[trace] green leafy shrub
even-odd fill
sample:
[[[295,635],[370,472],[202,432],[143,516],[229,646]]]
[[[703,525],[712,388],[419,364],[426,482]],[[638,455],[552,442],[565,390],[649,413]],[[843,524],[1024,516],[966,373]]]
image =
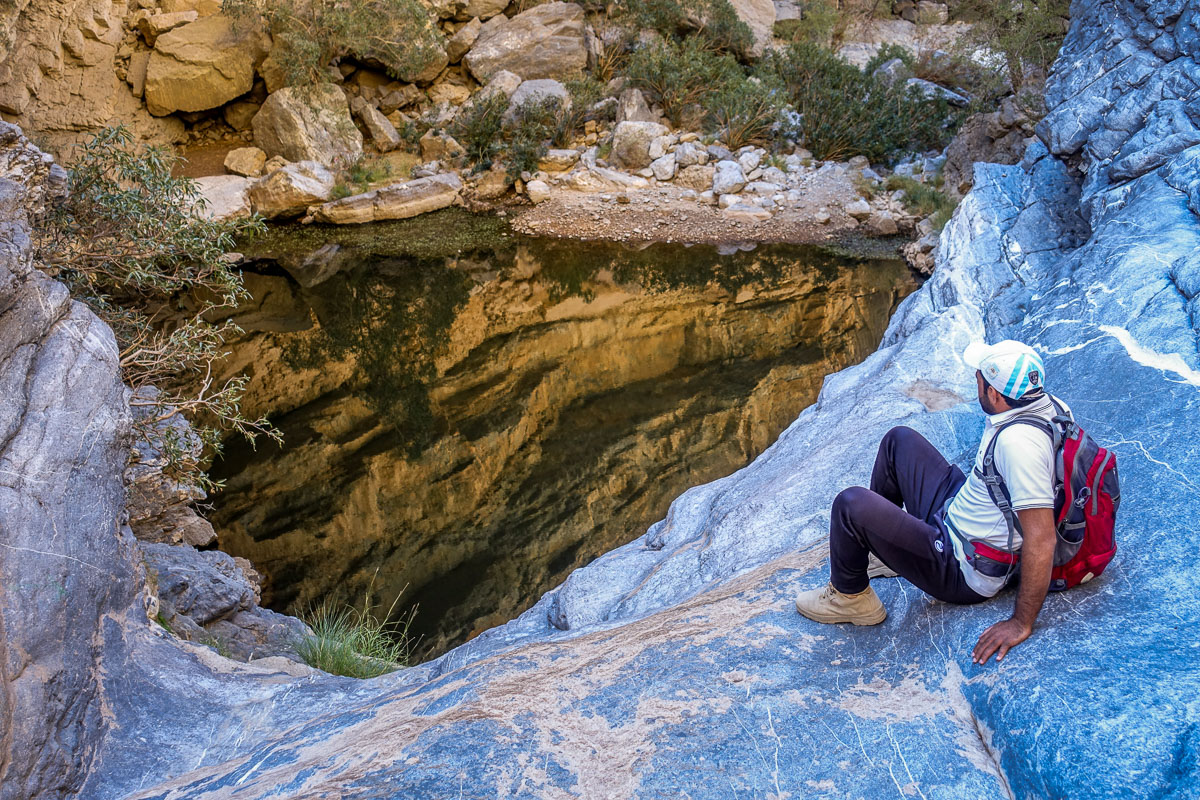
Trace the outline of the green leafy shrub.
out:
[[[234,238],[263,231],[261,219],[218,222],[202,216],[204,204],[194,180],[171,176],[175,157],[161,146],[134,151],[130,131],[116,126],[102,131],[77,149],[66,165],[70,178],[70,194],[62,203],[49,207],[34,227],[35,257],[112,327],[118,342],[122,378],[135,392],[135,434],[163,448],[167,473],[182,483],[205,490],[215,488],[201,466],[204,457],[220,449],[221,431],[237,430],[252,440],[261,433],[278,440],[280,434],[264,419],[246,419],[239,408],[247,378],[238,376],[220,384],[212,378],[214,364],[225,356],[224,341],[241,330],[230,321],[215,322],[248,296],[239,273],[224,257],[234,249]],[[164,426],[178,415],[189,418],[199,441],[192,443],[164,434]]]
[[[915,69],[916,59],[908,49],[898,44],[885,42],[861,70],[867,75],[871,75],[882,65],[898,57],[909,69]]]
[[[233,18],[265,25],[272,35],[275,46],[271,56],[283,71],[288,85],[308,85],[329,81],[327,68],[344,56],[380,62],[393,78],[411,82],[444,49],[444,40],[430,14],[418,0],[304,0],[223,0],[222,10]]]
[[[941,230],[949,220],[956,206],[956,202],[936,187],[906,176],[892,175],[887,178],[885,185],[888,191],[902,190],[904,194],[901,202],[909,211],[922,217],[933,216],[932,222],[937,230]]]
[[[695,125],[705,114],[705,109],[711,99],[721,93],[741,85],[744,81],[743,72],[733,56],[712,52],[698,37],[678,42],[667,41],[661,44],[641,47],[634,51],[627,66],[627,76],[633,85],[648,92],[652,98],[661,104],[664,113],[675,127]]]
[[[580,100],[566,106],[557,97],[524,104],[509,118],[505,119],[508,101],[503,95],[497,95],[476,103],[468,110],[458,115],[451,133],[465,149],[467,163],[476,171],[489,169],[498,160],[505,161],[508,177],[515,180],[523,172],[534,172],[552,142],[563,147],[575,136],[587,118],[587,94],[596,90],[582,82],[571,82],[580,93]]]
[[[694,40],[703,48],[711,51],[744,55],[752,48],[754,40],[749,27],[740,20],[728,0],[618,0],[612,13],[619,17],[630,19],[636,28],[654,30],[670,40]]]
[[[1069,22],[1069,0],[1020,0],[1010,3],[997,3],[990,0],[964,0],[957,5],[956,18],[972,23],[968,36],[971,42],[1002,54],[1008,75],[1009,83],[1014,93],[1020,93],[1029,75],[1041,76],[1048,72],[1061,47]]]
[[[832,46],[833,38],[839,19],[838,9],[836,0],[808,0],[802,4],[800,18],[776,22],[774,32],[777,37],[792,43],[805,42],[828,48]]]
[[[494,93],[489,96],[476,100],[471,106],[458,114],[451,129],[451,134],[462,146],[466,152],[465,158],[475,171],[485,170],[490,168],[502,144],[500,136],[503,125],[503,117],[508,105],[508,99],[501,93]]]
[[[900,85],[890,86],[814,44],[793,44],[784,55],[773,55],[768,64],[785,86],[792,105],[799,114],[799,122],[789,128],[788,135],[822,159],[844,159],[861,154],[874,161],[886,161],[896,150],[921,150],[944,147],[962,120],[962,112],[952,110],[943,98],[925,98],[917,88]]]
[[[363,155],[339,172],[333,190],[334,198],[340,198],[369,191],[371,184],[389,177],[392,173],[392,165],[385,159]]]
[[[567,147],[575,137],[582,133],[585,123],[594,117],[591,108],[606,95],[605,87],[595,79],[586,78],[566,81],[565,85],[571,98],[571,103],[556,110],[552,142],[555,147]]]
[[[564,106],[560,99],[552,97],[522,105],[504,127],[504,135],[507,142],[506,156],[508,177],[514,181],[524,172],[536,172],[538,163],[548,151],[548,143],[558,132],[567,130],[564,120],[570,113]]]
[[[764,145],[768,143],[779,121],[784,98],[782,90],[756,80],[744,80],[730,86],[707,100],[709,130],[718,134],[727,147],[735,149],[748,145]]]
[[[409,662],[412,644],[408,632],[416,611],[415,607],[405,616],[395,620],[391,619],[396,600],[382,619],[376,616],[365,597],[363,606],[359,608],[327,601],[300,617],[313,631],[313,635],[302,637],[295,645],[297,653],[309,665],[332,674],[358,678],[370,678],[405,667]]]

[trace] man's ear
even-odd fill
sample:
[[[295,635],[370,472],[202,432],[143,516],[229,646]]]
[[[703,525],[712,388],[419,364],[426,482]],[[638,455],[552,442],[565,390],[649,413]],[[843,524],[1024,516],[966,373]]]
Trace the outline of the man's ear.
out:
[[[992,405],[1002,410],[1009,410],[1014,407],[1009,401],[1009,399],[985,381],[985,390],[988,394],[988,398]]]

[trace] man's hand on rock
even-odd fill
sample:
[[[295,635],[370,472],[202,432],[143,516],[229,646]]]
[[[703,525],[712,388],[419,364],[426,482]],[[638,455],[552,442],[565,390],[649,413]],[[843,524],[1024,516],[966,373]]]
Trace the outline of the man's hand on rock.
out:
[[[1032,632],[1032,626],[1025,625],[1014,618],[1010,618],[992,625],[980,637],[973,651],[973,662],[977,664],[985,664],[994,652],[998,661],[1001,661],[1009,650],[1029,637]]]

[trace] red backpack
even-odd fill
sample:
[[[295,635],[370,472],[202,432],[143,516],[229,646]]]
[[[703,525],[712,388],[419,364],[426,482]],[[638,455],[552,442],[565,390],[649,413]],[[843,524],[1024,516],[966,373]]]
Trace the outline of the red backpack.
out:
[[[1051,436],[1055,455],[1055,513],[1057,538],[1050,587],[1050,591],[1061,591],[1086,582],[1101,574],[1114,557],[1116,550],[1114,528],[1120,497],[1115,454],[1097,444],[1073,419],[1055,397],[1050,397],[1057,413],[1049,424],[1040,418],[1018,416],[1000,426],[985,452],[983,472],[976,469],[976,473],[985,483],[991,496],[1010,528],[1007,552],[974,541],[975,554],[1013,567],[1019,562],[1020,552],[1011,552],[1015,534],[1023,534],[1006,486],[994,465],[994,452],[999,434],[1007,427],[1017,424],[1032,425]]]

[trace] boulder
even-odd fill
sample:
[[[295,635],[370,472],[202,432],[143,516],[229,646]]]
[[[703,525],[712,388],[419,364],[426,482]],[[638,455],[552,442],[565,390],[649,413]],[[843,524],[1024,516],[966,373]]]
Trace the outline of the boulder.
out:
[[[158,4],[162,11],[168,13],[174,13],[186,11],[196,11],[200,17],[212,16],[221,12],[222,0],[159,0]]]
[[[447,57],[450,64],[457,64],[473,45],[478,37],[482,27],[481,20],[477,17],[472,19],[457,31],[447,42]]]
[[[969,101],[965,96],[932,82],[918,78],[910,78],[905,81],[905,85],[910,88],[914,88],[922,95],[927,98],[942,98],[952,105],[962,107],[968,105]]]
[[[483,174],[474,185],[473,193],[476,198],[486,200],[495,200],[505,195],[512,184],[504,167],[500,165],[496,165]]]
[[[296,217],[302,215],[311,205],[324,202],[332,196],[336,176],[316,161],[299,161],[273,171],[253,184],[250,190],[250,201],[255,212],[268,219]]]
[[[548,172],[562,172],[570,169],[579,161],[579,154],[576,150],[568,149],[550,149],[539,161],[537,169]]]
[[[506,123],[514,120],[521,108],[529,104],[534,104],[555,101],[563,108],[569,108],[571,104],[571,98],[569,92],[559,81],[551,79],[537,79],[523,81],[510,97],[510,101],[504,116]]]
[[[383,87],[380,93],[379,104],[380,111],[386,115],[390,115],[397,110],[405,108],[418,102],[426,95],[415,85],[395,82]]]
[[[281,656],[298,660],[294,647],[297,640],[311,631],[300,620],[258,607],[257,575],[245,559],[236,559],[218,550],[198,551],[192,546],[144,542],[141,546],[144,562],[156,589],[160,610],[158,617],[176,635],[214,647],[241,661],[256,657]]]
[[[230,18],[211,15],[178,27],[158,37],[155,48],[148,61],[144,93],[147,107],[151,114],[162,116],[178,111],[195,112],[219,107],[252,89],[256,65],[266,56],[268,40],[261,32],[248,28],[235,27]]]
[[[866,226],[868,230],[877,235],[895,235],[898,231],[898,226],[895,219],[891,213],[887,211],[874,211],[866,219]]]
[[[195,21],[199,18],[199,14],[194,10],[188,10],[170,13],[142,14],[137,18],[137,27],[147,45],[154,47],[156,41],[159,36],[169,31]]]
[[[899,81],[907,81],[915,76],[902,58],[893,58],[882,64],[872,73],[873,77],[882,82],[891,85]]]
[[[401,145],[402,141],[396,129],[380,110],[369,103],[362,103],[356,114],[366,129],[377,149],[382,153],[388,152],[397,148]]]
[[[249,196],[249,191],[253,182],[250,178],[234,175],[205,176],[195,180],[197,188],[206,205],[198,211],[204,217],[217,220],[226,220],[250,216],[252,212]]]
[[[658,158],[651,162],[650,168],[657,181],[669,181],[676,175],[676,159],[674,153],[669,153]]]
[[[509,19],[497,15],[485,24],[463,62],[479,83],[485,83],[499,70],[509,70],[526,79],[549,78],[567,78],[580,74],[587,65],[587,51],[585,45],[583,9],[575,3],[551,2],[536,6]]]
[[[550,198],[550,188],[548,184],[540,180],[531,180],[526,185],[526,192],[531,202],[536,205]]]
[[[617,99],[616,120],[618,124],[625,121],[640,122],[658,122],[659,115],[652,111],[642,92],[636,88],[626,88]]]
[[[426,162],[435,161],[447,161],[459,158],[465,154],[465,149],[451,135],[435,133],[432,129],[424,134],[419,141],[422,159]]]
[[[729,0],[738,18],[747,25],[753,37],[753,43],[747,55],[756,58],[762,55],[766,47],[770,44],[774,25],[776,20],[776,12],[773,0]]]
[[[252,121],[255,143],[270,156],[280,155],[290,161],[314,161],[326,165],[352,162],[362,154],[362,136],[351,119],[346,98],[341,89],[328,83],[312,87],[287,87],[271,94]]]
[[[741,191],[745,186],[747,182],[743,169],[737,161],[723,160],[716,163],[711,190],[718,195],[736,193]]]
[[[459,19],[477,18],[483,20],[487,20],[501,14],[509,4],[509,0],[466,0],[465,4],[456,15]]]
[[[682,168],[697,165],[702,165],[708,162],[708,153],[704,146],[696,142],[686,142],[677,146],[674,152],[677,165]]]
[[[232,174],[247,177],[256,178],[262,175],[267,159],[266,154],[260,149],[256,147],[248,147],[233,149],[227,154],[223,165],[226,171]]]
[[[656,139],[665,135],[668,131],[667,127],[655,122],[638,122],[629,121],[618,124],[614,129],[612,141],[612,159],[619,167],[635,170],[647,167],[656,156],[652,155],[651,151]]]
[[[225,120],[235,131],[242,132],[251,130],[253,118],[261,108],[261,104],[249,101],[238,100],[225,106],[222,113]]]
[[[356,224],[374,221],[403,219],[450,206],[458,199],[463,184],[456,173],[446,173],[379,188],[366,193],[310,207],[303,222],[321,222],[337,224]]]
[[[713,188],[715,167],[693,164],[678,171],[674,181],[677,186],[699,192],[709,191]]]
[[[852,217],[857,220],[864,220],[872,214],[872,209],[869,203],[865,199],[857,198],[844,206],[846,212]]]
[[[949,13],[947,4],[935,2],[932,0],[918,0],[916,7],[916,17],[915,21],[922,24],[939,25],[947,23]]]
[[[494,74],[484,87],[471,99],[471,103],[480,102],[496,95],[502,95],[506,98],[510,98],[523,82],[520,76],[508,70],[500,70]]]

